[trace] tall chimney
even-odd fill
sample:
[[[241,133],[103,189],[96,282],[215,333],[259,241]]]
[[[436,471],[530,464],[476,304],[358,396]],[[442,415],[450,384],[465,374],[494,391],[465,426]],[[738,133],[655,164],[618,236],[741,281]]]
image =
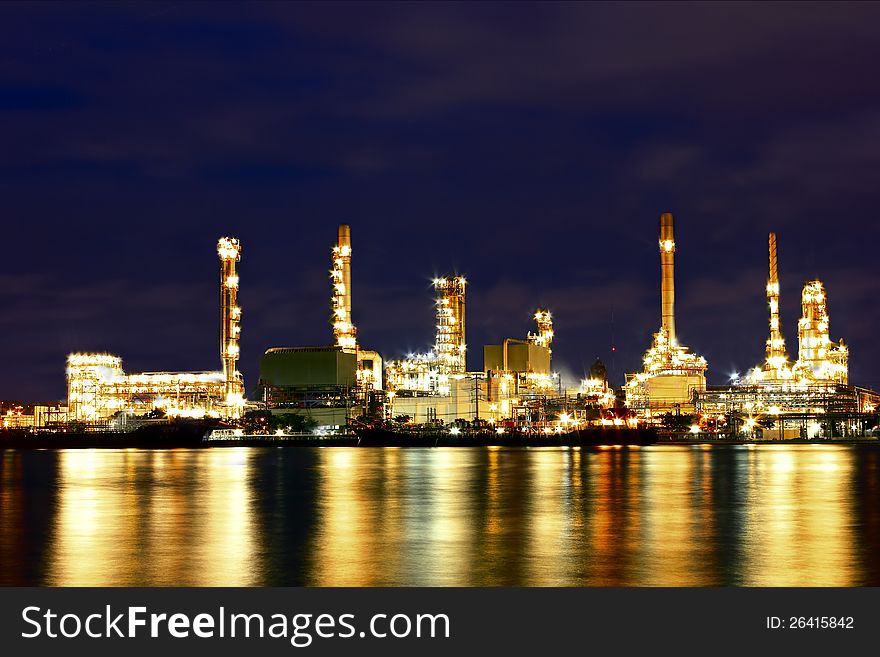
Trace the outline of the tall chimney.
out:
[[[662,326],[666,331],[671,344],[675,344],[676,340],[674,309],[674,257],[675,247],[673,223],[673,214],[664,212],[660,217],[660,230],[659,241],[661,260],[661,298]]]
[[[334,334],[337,346],[347,350],[356,350],[356,330],[352,322],[351,311],[351,244],[350,225],[342,224],[338,226],[337,243],[333,249],[333,269],[331,273],[333,284],[333,294],[332,303],[334,314],[333,320]]]
[[[241,247],[238,238],[220,237],[217,248],[220,261],[220,353],[227,400],[243,392],[243,385],[238,370],[241,309],[237,304],[237,296],[239,285],[239,278],[237,272],[237,264],[240,259]]]

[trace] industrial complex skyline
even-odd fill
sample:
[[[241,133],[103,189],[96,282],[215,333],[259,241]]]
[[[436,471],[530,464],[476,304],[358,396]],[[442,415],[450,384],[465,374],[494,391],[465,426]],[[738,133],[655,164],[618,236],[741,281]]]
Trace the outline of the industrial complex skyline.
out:
[[[431,282],[439,274],[467,276],[468,370],[482,368],[482,346],[532,331],[537,307],[553,312],[553,367],[578,379],[597,357],[607,364],[615,386],[639,367],[660,318],[656,217],[670,211],[676,220],[676,325],[679,339],[708,361],[707,381],[717,385],[763,361],[767,336],[767,234],[778,235],[781,329],[793,351],[803,283],[818,277],[826,286],[833,337],[844,336],[850,348],[849,377],[854,384],[880,387],[879,307],[876,278],[876,181],[880,168],[880,95],[871,70],[880,53],[874,34],[878,6],[767,6],[759,12],[730,5],[643,7],[631,15],[623,5],[436,6],[424,8],[214,5],[209,13],[185,5],[70,7],[0,7],[0,113],[7,128],[0,136],[0,209],[3,225],[0,398],[39,401],[65,398],[64,361],[70,352],[105,351],[123,356],[126,371],[198,371],[217,368],[215,241],[222,234],[240,238],[243,322],[239,365],[249,394],[256,384],[260,357],[268,347],[329,344],[328,251],[339,224],[350,224],[355,241],[353,310],[359,339],[388,359],[426,350],[434,343]]]

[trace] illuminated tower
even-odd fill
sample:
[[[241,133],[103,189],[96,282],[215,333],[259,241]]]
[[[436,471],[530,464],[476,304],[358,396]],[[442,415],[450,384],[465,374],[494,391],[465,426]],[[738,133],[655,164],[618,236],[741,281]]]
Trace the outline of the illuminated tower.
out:
[[[818,280],[806,282],[802,294],[802,317],[799,321],[798,329],[799,347],[798,360],[795,366],[796,372],[800,379],[846,384],[848,379],[848,350],[842,340],[837,344],[832,343],[829,337],[829,319],[826,306],[826,296],[823,284]]]
[[[220,352],[226,391],[226,401],[231,404],[241,401],[244,388],[241,374],[237,369],[237,362],[239,358],[239,348],[241,309],[237,303],[239,280],[237,273],[237,264],[240,259],[241,247],[238,239],[225,237],[218,239],[218,253],[220,260]]]
[[[330,272],[333,286],[332,306],[333,312],[333,329],[336,345],[340,348],[347,351],[353,351],[357,349],[356,329],[352,322],[351,313],[351,238],[349,225],[341,224],[338,228],[337,244],[333,248],[333,268]]]
[[[784,379],[790,376],[787,353],[780,323],[780,290],[778,274],[776,233],[769,233],[769,276],[766,290],[768,299],[770,330],[766,345],[766,360],[764,368],[765,378],[776,379]]]
[[[465,293],[466,279],[460,277],[443,277],[434,279],[433,284],[437,294],[436,300],[437,330],[434,351],[445,373],[453,374],[464,373],[466,369],[465,318]]]
[[[548,310],[539,308],[534,315],[538,330],[537,334],[529,333],[528,338],[529,342],[536,345],[546,347],[549,352],[551,346],[554,334],[551,314]]]
[[[662,321],[661,326],[666,332],[669,343],[675,346],[676,338],[674,308],[674,259],[675,247],[673,221],[672,213],[662,213],[660,219],[660,230],[659,241],[661,260],[661,309]]]
[[[661,326],[658,332],[653,334],[652,344],[643,359],[644,367],[642,372],[627,374],[626,393],[627,405],[641,416],[683,411],[693,409],[693,392],[706,388],[705,373],[707,366],[706,360],[689,352],[687,347],[680,345],[677,340],[674,313],[674,261],[675,245],[672,213],[663,213],[660,218],[659,244],[661,261]]]

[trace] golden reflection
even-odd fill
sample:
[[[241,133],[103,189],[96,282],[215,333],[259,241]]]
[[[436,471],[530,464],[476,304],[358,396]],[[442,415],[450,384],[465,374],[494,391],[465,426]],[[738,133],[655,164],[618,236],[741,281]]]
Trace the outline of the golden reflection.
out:
[[[581,549],[581,562],[576,565],[583,573],[581,581],[595,585],[611,586],[630,585],[632,576],[633,547],[639,545],[642,523],[639,508],[642,484],[640,456],[638,452],[627,450],[602,450],[585,454],[585,480],[580,509],[580,513],[585,541]]]
[[[518,538],[521,527],[523,496],[517,494],[526,483],[516,464],[516,451],[505,449],[486,449],[483,453],[485,466],[482,470],[484,478],[473,483],[475,490],[485,492],[471,512],[475,539],[473,565],[469,585],[511,585],[521,581],[523,564],[521,551],[510,547],[522,543]]]
[[[749,556],[745,564],[743,584],[751,586],[849,586],[861,583],[856,539],[852,532],[856,522],[853,506],[854,502],[850,485],[853,472],[853,451],[845,446],[826,445],[816,450],[814,446],[787,446],[765,451],[756,469],[750,471],[747,483],[747,523],[743,538],[743,550]]]
[[[50,552],[52,556],[48,579],[51,586],[99,586],[127,583],[127,573],[136,562],[136,523],[131,515],[136,511],[136,495],[129,484],[124,488],[130,492],[113,495],[105,495],[102,479],[118,477],[130,482],[124,467],[125,454],[107,452],[100,450],[65,450],[60,453],[58,486],[59,502],[57,516],[54,527],[54,540]]]
[[[58,510],[49,541],[47,584],[59,586],[124,586],[139,585],[172,586],[254,585],[254,533],[250,522],[247,451],[237,448],[181,452],[180,458],[174,452],[127,450],[67,450],[59,451]],[[200,478],[197,486],[185,485],[195,472]]]
[[[568,450],[549,448],[530,450],[530,477],[528,513],[529,518],[527,540],[530,547],[526,564],[526,580],[523,585],[559,586],[564,584],[569,576],[568,570],[572,561],[573,539],[571,520],[572,516],[570,507],[571,497],[569,469],[570,457]]]
[[[439,568],[430,570],[433,576],[422,583],[426,585],[463,586],[468,585],[474,550],[475,526],[473,522],[473,508],[475,491],[470,487],[470,478],[474,469],[472,461],[477,452],[471,449],[467,455],[459,454],[461,450],[447,447],[430,451],[430,503],[424,508],[429,528],[429,549],[426,555],[428,562],[438,563]]]
[[[702,586],[714,583],[705,570],[705,545],[703,540],[705,528],[693,512],[699,508],[692,482],[697,466],[695,457],[699,450],[686,447],[669,447],[650,448],[650,457],[645,460],[644,474],[646,482],[643,494],[644,531],[643,538],[643,549],[639,563],[638,584],[650,586]]]
[[[476,498],[468,491],[472,470],[464,451],[453,448],[400,450],[386,460],[387,451],[339,448],[320,452],[320,474],[317,493],[317,526],[312,539],[313,571],[308,583],[317,586],[427,585],[469,585],[474,536],[468,506]]]
[[[358,456],[356,447],[320,450],[320,473],[317,498],[318,525],[314,533],[312,586],[366,586],[378,583],[379,573],[369,566],[376,555],[374,538],[379,527],[377,507],[368,495],[372,482],[367,479],[371,470],[375,476],[379,470],[368,468]]]
[[[848,586],[880,583],[880,567],[871,549],[878,534],[877,451],[842,445],[663,446],[636,449],[326,448],[163,450],[60,450],[56,452],[3,453],[0,465],[0,547],[6,584],[76,585],[231,586],[298,584],[325,586],[554,586]],[[38,492],[29,483],[41,476]]]
[[[193,513],[187,519],[197,521],[192,529],[198,549],[195,554],[196,565],[183,558],[178,563],[180,576],[186,574],[184,570],[196,566],[196,586],[252,586],[260,583],[257,547],[260,541],[254,521],[253,505],[254,487],[250,480],[250,469],[253,452],[246,447],[200,450],[197,470],[204,477],[193,505]],[[185,520],[180,513],[171,512],[167,517],[158,504],[154,506],[159,522],[167,521],[171,527],[178,531],[187,529],[180,523]],[[172,469],[178,472],[188,464],[172,464]],[[176,452],[171,452],[172,461]]]

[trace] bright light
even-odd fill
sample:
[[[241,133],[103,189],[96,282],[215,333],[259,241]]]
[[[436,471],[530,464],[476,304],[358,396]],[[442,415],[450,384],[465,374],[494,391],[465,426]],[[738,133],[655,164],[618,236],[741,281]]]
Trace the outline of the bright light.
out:
[[[459,435],[460,433],[460,428],[456,427],[452,427],[450,430],[450,434],[453,435]]]
[[[696,424],[690,426],[690,433],[694,434],[698,434],[700,431],[700,426]]]

